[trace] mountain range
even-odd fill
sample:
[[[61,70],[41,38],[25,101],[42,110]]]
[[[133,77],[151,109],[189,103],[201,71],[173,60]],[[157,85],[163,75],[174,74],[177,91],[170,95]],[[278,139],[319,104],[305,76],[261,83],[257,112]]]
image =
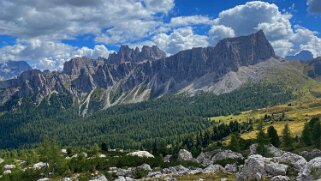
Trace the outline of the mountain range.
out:
[[[182,51],[174,55],[167,57],[165,53],[155,46],[151,47],[144,46],[141,51],[137,47],[135,50],[123,45],[117,53],[113,54],[107,59],[103,59],[91,60],[85,57],[72,59],[64,64],[63,72],[42,72],[38,70],[29,70],[24,72],[17,78],[0,82],[0,106],[15,98],[31,97],[34,102],[38,104],[46,97],[58,93],[62,93],[71,96],[79,108],[81,114],[85,115],[93,95],[102,103],[101,109],[107,108],[114,105],[139,102],[163,96],[169,94],[184,94],[193,95],[204,92],[212,92],[216,94],[220,94],[230,92],[238,88],[252,77],[258,78],[256,75],[237,75],[243,73],[237,72],[244,67],[251,66],[269,60],[276,62],[277,58],[272,47],[262,31],[257,32],[257,33],[242,37],[225,39],[221,41],[214,47],[198,48]]]
[[[84,57],[74,58],[66,62],[62,71],[52,71],[28,70],[23,72],[16,78],[0,82],[0,137],[11,137],[0,141],[0,148],[14,148],[24,145],[30,145],[38,143],[44,135],[56,137],[65,145],[80,145],[104,142],[113,148],[138,148],[143,146],[150,147],[155,139],[170,142],[177,139],[181,136],[206,129],[214,123],[209,121],[209,117],[237,114],[245,111],[273,106],[279,104],[288,104],[292,105],[316,99],[321,96],[321,58],[316,58],[309,61],[290,61],[277,56],[262,30],[250,35],[225,39],[219,42],[215,47],[195,48],[169,56],[155,46],[132,49],[127,46],[122,46],[118,52],[110,55],[109,59],[99,58],[94,60]]]

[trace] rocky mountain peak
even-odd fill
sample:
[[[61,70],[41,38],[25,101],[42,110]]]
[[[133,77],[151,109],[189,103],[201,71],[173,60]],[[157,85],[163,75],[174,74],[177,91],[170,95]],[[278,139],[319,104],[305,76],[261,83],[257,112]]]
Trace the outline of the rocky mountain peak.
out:
[[[223,40],[219,42],[215,48],[215,53],[217,53],[219,57],[217,58],[229,61],[233,61],[237,63],[237,65],[251,65],[267,59],[272,57],[276,57],[275,53],[273,48],[267,39],[263,31],[261,30],[251,35],[232,38],[228,38]]]
[[[128,45],[122,45],[119,50],[118,53],[114,53],[109,56],[108,61],[114,63],[134,62],[136,63],[141,62],[147,60],[155,60],[159,59],[164,58],[166,57],[166,53],[161,50],[156,46],[148,47],[150,46],[143,46],[141,52],[140,50],[137,46],[135,49],[131,49]]]
[[[18,76],[23,72],[28,70],[32,69],[29,64],[24,61],[8,61],[6,62],[0,63],[0,80],[5,80],[17,77]]]
[[[313,59],[313,55],[312,52],[311,52],[307,50],[303,50],[298,53],[292,56],[287,56],[286,59],[289,60],[296,60],[309,61]]]

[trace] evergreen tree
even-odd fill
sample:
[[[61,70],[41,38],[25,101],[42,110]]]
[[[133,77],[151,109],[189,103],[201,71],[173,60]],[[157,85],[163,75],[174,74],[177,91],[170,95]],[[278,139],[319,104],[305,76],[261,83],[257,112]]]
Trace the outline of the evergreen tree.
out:
[[[321,142],[321,126],[320,121],[321,120],[317,119],[318,120],[313,123],[312,132],[312,139],[313,143],[316,148],[320,148]]]
[[[287,123],[284,127],[282,134],[283,138],[282,136],[283,140],[283,143],[286,149],[292,149],[293,147],[293,140],[290,130],[288,126],[288,125]]]
[[[229,146],[232,151],[239,152],[241,151],[240,144],[240,135],[238,133],[234,133],[233,135],[232,133],[231,140],[231,141]]]
[[[98,156],[100,151],[100,146],[99,148],[98,144],[95,143],[92,147],[91,150],[93,156]]]
[[[47,163],[46,172],[48,175],[51,171],[54,175],[56,170],[58,170],[59,171],[63,165],[63,159],[61,154],[61,150],[59,145],[57,141],[55,140],[49,140],[49,139],[46,135],[44,138],[41,146],[40,149],[41,160],[46,163]]]
[[[305,123],[304,126],[304,128],[302,132],[302,139],[303,143],[307,146],[311,146],[312,144],[312,139],[311,128],[309,124],[310,123]]]
[[[106,143],[102,143],[101,145],[101,149],[102,151],[106,151],[107,152],[108,151],[107,144]]]
[[[263,123],[261,120],[258,125],[257,132],[258,130],[257,135],[257,141],[258,145],[257,148],[257,152],[262,155],[265,156],[268,152],[265,146],[267,143],[268,145],[269,140],[267,136],[264,132],[263,127]]]
[[[267,133],[268,133],[268,136],[270,140],[271,144],[277,147],[281,144],[280,143],[279,136],[278,136],[277,132],[273,126],[269,126]]]

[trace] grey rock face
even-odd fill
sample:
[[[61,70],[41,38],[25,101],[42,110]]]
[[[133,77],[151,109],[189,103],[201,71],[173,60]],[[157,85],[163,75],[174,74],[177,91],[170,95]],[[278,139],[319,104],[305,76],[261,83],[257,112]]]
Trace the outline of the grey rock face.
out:
[[[265,169],[268,175],[275,176],[282,175],[286,175],[286,174],[288,167],[287,165],[276,163],[271,162],[271,163],[266,164]]]
[[[238,168],[236,164],[226,164],[225,166],[225,170],[226,172],[235,173],[238,171]]]
[[[222,151],[218,153],[213,156],[212,161],[215,163],[217,161],[229,159],[244,159],[244,156],[243,158],[242,154],[235,152],[234,152],[230,150],[225,150],[223,151]]]
[[[256,180],[260,180],[262,176],[267,175],[265,168],[265,163],[270,161],[260,155],[252,155],[250,156],[249,156],[240,172],[237,175],[237,180],[239,181],[252,180],[250,179]]]
[[[276,177],[272,177],[271,180],[272,181],[290,181],[290,178],[286,176],[274,176]]]
[[[300,170],[306,165],[307,161],[301,156],[293,153],[287,152],[285,152],[285,153],[278,157],[274,157],[273,160],[273,161],[283,163],[289,165],[291,165],[298,170]]]
[[[122,45],[118,53],[111,54],[108,59],[108,62],[116,63],[133,62],[141,62],[145,60],[156,60],[161,59],[166,57],[166,53],[161,50],[156,46],[148,47],[150,46],[143,46],[141,51],[137,48],[134,50],[125,45]]]
[[[204,173],[219,172],[225,171],[225,169],[220,165],[215,164],[215,165],[212,164],[208,166],[204,169]]]
[[[146,164],[143,164],[139,166],[136,168],[142,169],[148,171],[152,171],[152,169],[150,165]]]
[[[196,161],[204,166],[209,166],[207,165],[213,164],[212,157],[216,154],[222,151],[221,149],[216,149],[218,150],[214,150],[209,152],[201,152],[199,156],[196,159]]]
[[[315,180],[320,179],[321,173],[321,157],[317,157],[309,161],[300,171],[297,179],[298,181]]]
[[[182,150],[179,150],[178,156],[178,160],[185,161],[195,161],[195,160],[192,155],[192,153],[184,149],[180,149]]]

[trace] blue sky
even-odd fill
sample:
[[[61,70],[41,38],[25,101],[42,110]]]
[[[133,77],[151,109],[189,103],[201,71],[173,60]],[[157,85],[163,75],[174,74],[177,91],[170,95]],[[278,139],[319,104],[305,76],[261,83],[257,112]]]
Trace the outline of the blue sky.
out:
[[[230,0],[226,1],[218,0],[100,0],[87,1],[83,0],[53,0],[49,1],[35,0],[1,0],[0,5],[0,61],[17,60],[26,60],[36,68],[43,69],[61,69],[64,62],[73,57],[86,56],[91,58],[106,57],[111,53],[118,50],[120,45],[127,44],[132,47],[147,45],[157,45],[169,55],[185,49],[197,47],[215,46],[218,41],[224,38],[250,34],[262,28],[270,42],[279,56],[293,55],[303,50],[309,50],[316,56],[321,56],[321,0],[302,0],[298,1],[286,0],[253,1],[237,0]]]

